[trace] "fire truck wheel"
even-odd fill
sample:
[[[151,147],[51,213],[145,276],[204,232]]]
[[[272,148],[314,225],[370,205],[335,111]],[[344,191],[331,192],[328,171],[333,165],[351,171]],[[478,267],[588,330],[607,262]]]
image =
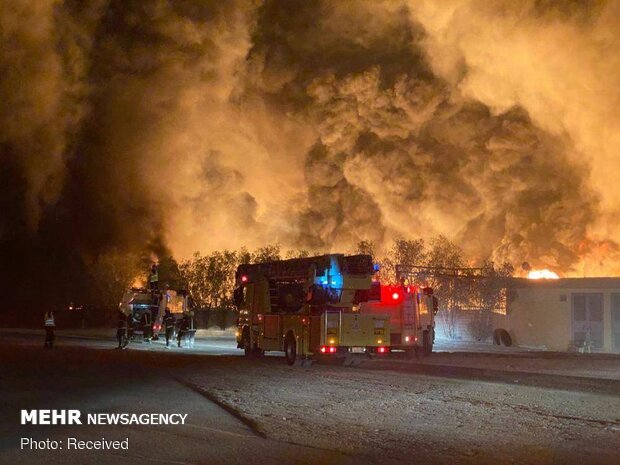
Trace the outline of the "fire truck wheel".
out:
[[[433,346],[430,332],[428,330],[424,330],[426,331],[423,331],[423,354],[427,356],[431,354]]]
[[[288,332],[286,336],[284,345],[285,355],[286,361],[289,366],[292,366],[295,362],[297,353],[296,341],[294,336],[292,332]]]

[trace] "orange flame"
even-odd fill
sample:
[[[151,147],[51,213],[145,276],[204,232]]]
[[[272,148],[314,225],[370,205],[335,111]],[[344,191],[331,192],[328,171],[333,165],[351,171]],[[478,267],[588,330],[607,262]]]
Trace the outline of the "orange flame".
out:
[[[528,272],[528,279],[559,279],[559,276],[554,272],[547,269],[542,269],[538,270],[532,270]]]

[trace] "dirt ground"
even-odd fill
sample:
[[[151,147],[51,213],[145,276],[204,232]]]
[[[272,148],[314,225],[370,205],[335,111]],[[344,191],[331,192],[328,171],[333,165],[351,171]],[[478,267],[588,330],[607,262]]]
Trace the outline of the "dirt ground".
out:
[[[616,380],[620,381],[620,355],[612,354],[583,354],[548,352],[523,352],[507,353],[495,352],[487,353],[465,352],[439,352],[427,357],[411,360],[410,363],[417,365],[448,366],[473,368],[483,370],[492,370],[523,373],[535,373],[576,377]],[[400,360],[402,364],[406,360]],[[383,361],[377,361],[380,365]]]
[[[326,366],[292,369],[270,361],[243,362],[235,367],[213,367],[201,374],[186,375],[189,380],[250,419],[268,436],[295,443],[312,445],[367,457],[369,461],[386,461],[396,463],[412,463],[424,457],[424,463],[499,463],[544,464],[568,463],[620,464],[620,392],[615,395],[576,391],[562,389],[560,377],[558,389],[459,379],[448,379],[409,373]]]

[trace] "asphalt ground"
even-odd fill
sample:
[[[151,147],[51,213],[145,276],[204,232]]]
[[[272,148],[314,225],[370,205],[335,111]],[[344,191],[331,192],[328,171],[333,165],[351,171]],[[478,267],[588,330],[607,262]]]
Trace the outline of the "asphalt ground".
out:
[[[391,354],[387,356],[378,356],[371,359],[365,356],[356,357],[361,369],[397,371],[415,374],[458,379],[467,379],[590,393],[620,395],[620,354],[572,354],[512,349],[509,353],[500,349],[497,353],[485,351],[434,354],[429,358],[410,359],[401,354]],[[153,354],[165,353],[173,357],[177,356],[193,358],[198,357],[244,357],[243,351],[238,349],[233,335],[210,335],[198,338],[192,348],[184,347],[178,348],[174,343],[167,349],[162,339],[148,343],[139,340],[131,343],[125,351]],[[97,335],[87,336],[76,334],[57,335],[56,347],[87,347],[91,349],[106,350],[115,348],[117,344],[110,330],[110,336]],[[43,335],[42,331],[24,330],[2,330],[0,332],[5,343],[38,347],[42,345]],[[533,368],[525,370],[501,368],[504,364],[496,363],[498,359],[512,363],[520,361],[546,361],[548,365],[566,364],[567,368],[553,372]],[[315,358],[315,363],[331,365],[341,365],[345,359],[330,356]],[[269,352],[263,359],[270,363],[280,365],[285,363],[281,352]],[[608,367],[613,366],[611,376],[608,371],[599,376],[596,369],[584,370],[578,367],[590,367],[602,362]]]
[[[203,395],[197,390],[175,378],[173,374],[176,363],[169,356],[163,365],[158,365],[157,357],[143,357],[134,352],[83,348],[76,344],[68,344],[47,350],[27,339],[4,340],[0,346],[0,464],[138,464],[153,463],[176,464],[298,464],[359,463],[353,458],[334,451],[301,446],[265,438],[249,424]],[[186,425],[20,425],[21,409],[77,409],[85,413],[173,413],[188,414]],[[108,441],[128,439],[129,450],[68,450],[68,437],[90,442],[104,438]],[[35,441],[58,441],[61,448],[54,450],[32,450],[30,446],[21,448],[21,438],[31,438]],[[87,345],[98,345],[88,340]]]
[[[233,379],[246,368],[260,371],[263,377],[280,371],[286,366],[280,354],[262,358],[258,361],[246,360],[230,336],[213,336],[197,342],[194,348],[166,349],[164,342],[134,343],[126,350],[117,350],[113,337],[60,336],[52,350],[43,349],[42,336],[35,332],[21,334],[3,331],[0,346],[0,464],[77,463],[91,464],[142,463],[200,464],[205,463],[413,463],[341,451],[336,447],[317,447],[312,440],[284,440],[271,429],[269,434],[249,416],[203,387],[187,377],[188,373],[209,377],[211,373],[225,373]],[[495,385],[531,386],[548,390],[584,393],[620,402],[620,382],[616,380],[426,364],[396,358],[365,361],[359,368],[353,368],[347,373],[360,373],[368,379],[381,379],[381,373],[406,373],[412,381],[432,379],[441,385],[459,380],[478,380]],[[188,424],[181,426],[36,426],[19,424],[20,409],[78,409],[84,412],[188,413]],[[19,445],[23,437],[38,440],[48,439],[62,441],[70,437],[86,440],[119,440],[129,438],[130,447],[128,451],[22,450]],[[620,426],[619,419],[598,427],[616,431]],[[334,358],[317,364],[316,375],[321,377],[320,365],[338,364]],[[570,414],[563,417],[563,421],[574,422]],[[528,353],[513,356],[529,357]]]

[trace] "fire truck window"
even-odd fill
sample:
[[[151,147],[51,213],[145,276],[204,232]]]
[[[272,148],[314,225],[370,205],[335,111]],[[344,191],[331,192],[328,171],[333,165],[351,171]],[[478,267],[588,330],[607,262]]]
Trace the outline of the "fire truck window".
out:
[[[326,289],[322,286],[318,285],[312,285],[310,292],[310,297],[309,303],[312,305],[322,305],[327,303],[327,293]]]
[[[289,312],[295,312],[299,311],[305,299],[306,295],[301,285],[296,283],[287,283],[285,284],[279,284],[277,288],[278,294],[278,305],[282,311]]]
[[[419,309],[420,315],[427,315],[429,312],[429,307],[427,299],[421,299],[421,301],[419,303]]]

